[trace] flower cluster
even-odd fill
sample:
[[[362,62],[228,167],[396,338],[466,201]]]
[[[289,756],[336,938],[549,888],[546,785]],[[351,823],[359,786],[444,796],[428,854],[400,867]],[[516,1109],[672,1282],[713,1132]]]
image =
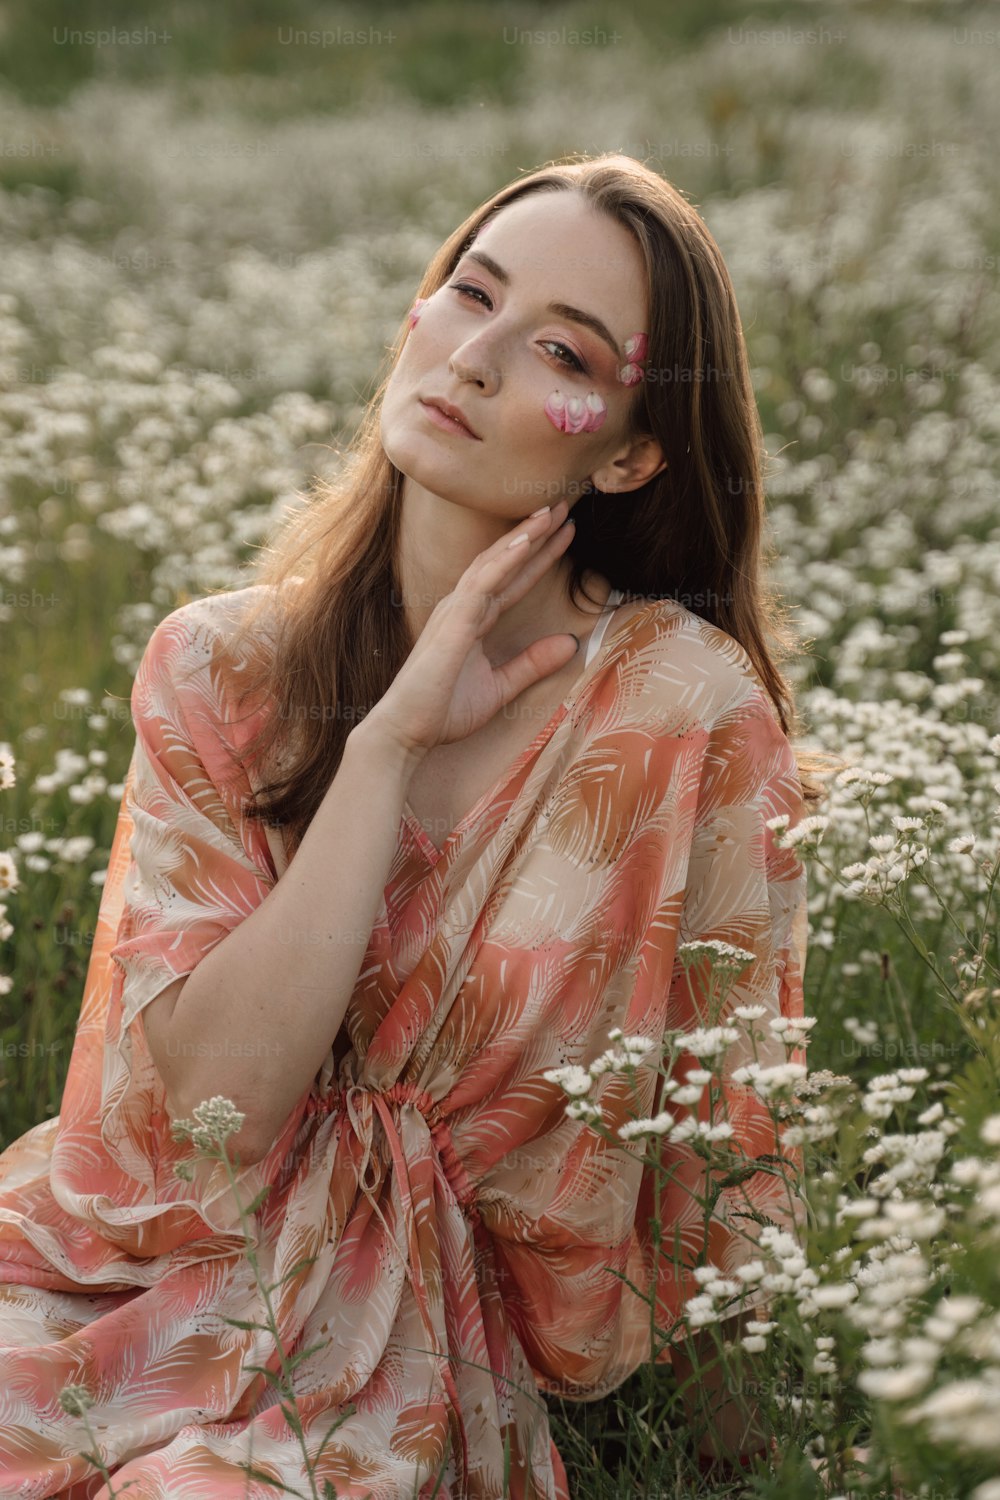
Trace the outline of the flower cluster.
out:
[[[224,1144],[228,1137],[240,1129],[245,1119],[245,1114],[237,1110],[231,1100],[223,1096],[214,1096],[195,1107],[192,1118],[175,1120],[170,1128],[173,1138],[178,1141],[190,1140],[196,1149],[207,1151]]]

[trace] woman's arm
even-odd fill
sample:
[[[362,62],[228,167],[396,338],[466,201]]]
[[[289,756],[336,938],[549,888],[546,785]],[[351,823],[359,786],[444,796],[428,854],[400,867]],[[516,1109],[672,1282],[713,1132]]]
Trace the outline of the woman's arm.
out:
[[[504,608],[517,601],[566,548],[573,528],[562,526],[564,500],[522,522],[515,539],[504,536],[470,563],[454,591],[439,602],[386,694],[348,737],[340,765],[287,870],[262,896],[258,879],[248,891],[240,874],[235,827],[226,828],[227,862],[216,865],[219,825],[234,823],[207,768],[218,756],[214,705],[207,717],[197,689],[184,688],[154,662],[137,677],[137,733],[148,749],[142,762],[167,800],[146,840],[156,944],[168,966],[184,957],[184,935],[166,943],[164,934],[190,911],[222,906],[226,933],[188,967],[188,977],[148,996],[143,1017],[146,1043],[176,1119],[210,1096],[224,1094],[247,1116],[232,1145],[245,1164],[265,1158],[326,1057],[342,1025],[365,955],[397,842],[408,781],[429,748],[470,735],[531,684],[565,664],[569,635],[545,636],[496,668],[486,657],[480,641]],[[206,819],[205,806],[214,807],[218,823]]]
[[[205,956],[180,987],[151,1001],[143,1016],[147,1044],[164,1083],[174,1117],[187,1116],[201,1100],[222,1093],[246,1113],[244,1128],[231,1142],[245,1164],[258,1161],[266,1154],[300,1095],[317,1073],[340,1028],[361,967],[397,843],[405,793],[420,756],[365,720],[349,733],[340,767],[286,872],[254,910]]]

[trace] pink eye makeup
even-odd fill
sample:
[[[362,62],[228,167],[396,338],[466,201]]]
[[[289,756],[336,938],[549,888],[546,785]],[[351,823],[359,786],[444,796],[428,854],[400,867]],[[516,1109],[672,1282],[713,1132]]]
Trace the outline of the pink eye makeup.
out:
[[[648,337],[645,332],[639,332],[626,339],[624,349],[627,363],[618,370],[618,379],[627,386],[633,385],[645,377],[641,366],[646,360]]]
[[[607,414],[607,405],[599,394],[592,391],[584,398],[573,396],[566,397],[557,389],[548,396],[544,404],[543,410],[557,430],[572,434],[597,431],[603,423]]]
[[[541,340],[541,346],[563,352],[552,355],[557,362],[571,372],[588,376],[591,372],[585,360],[574,352],[569,346],[557,340]],[[492,307],[492,302],[484,289],[473,284],[460,281],[449,283],[450,288],[467,300],[477,302],[483,306]]]

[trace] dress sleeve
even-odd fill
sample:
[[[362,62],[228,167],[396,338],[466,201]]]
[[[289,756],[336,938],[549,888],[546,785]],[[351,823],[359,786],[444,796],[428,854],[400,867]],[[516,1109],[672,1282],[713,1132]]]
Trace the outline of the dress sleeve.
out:
[[[683,1302],[703,1291],[692,1275],[693,1266],[707,1261],[728,1278],[762,1254],[756,1240],[765,1223],[799,1234],[806,1214],[800,1191],[803,1149],[786,1143],[765,1102],[748,1083],[735,1083],[733,1073],[756,1060],[762,1069],[807,1062],[804,1046],[787,1046],[769,1023],[781,1017],[794,1022],[804,1015],[803,981],[808,927],[806,869],[793,848],[779,849],[769,821],[786,814],[792,828],[805,812],[795,754],[762,691],[755,694],[734,720],[719,727],[706,763],[692,845],[678,944],[713,940],[733,944],[755,955],[727,989],[723,1003],[709,991],[707,963],[675,964],[667,1026],[689,1032],[715,1025],[731,1026],[739,1036],[716,1058],[680,1050],[673,1071],[681,1084],[689,1068],[710,1071],[722,1094],[712,1111],[708,1085],[694,1108],[658,1099],[655,1112],[665,1107],[678,1118],[730,1123],[733,1133],[726,1145],[731,1183],[718,1191],[706,1237],[697,1195],[706,1196],[706,1164],[688,1143],[653,1137],[664,1172],[658,1185],[654,1168],[644,1171],[637,1206],[632,1253],[640,1284],[655,1274],[658,1327],[685,1326]],[[756,1281],[740,1303],[723,1308],[724,1319],[738,1310],[763,1309],[774,1294]],[[733,1016],[735,1007],[759,1007],[764,1013],[750,1022]],[[658,1261],[650,1221],[657,1212],[663,1232]],[[715,1170],[712,1185],[717,1188],[722,1174]]]
[[[714,939],[749,950],[755,957],[732,984],[717,1023],[724,1023],[736,1005],[763,1005],[757,1056],[761,1066],[804,1059],[804,1050],[787,1051],[767,1019],[802,1016],[806,923],[806,876],[794,851],[777,849],[767,821],[787,812],[792,827],[804,811],[794,752],[761,688],[756,687],[710,727],[658,745],[647,762],[656,791],[640,858],[646,880],[656,893],[645,910],[638,950],[614,1013],[625,1034],[652,1037],[654,1062],[665,1058],[664,1032],[707,1026],[708,992],[677,957],[682,943]],[[655,1322],[665,1333],[674,1329],[686,1299],[703,1291],[691,1272],[708,1261],[727,1276],[759,1254],[754,1238],[761,1224],[741,1216],[748,1210],[785,1228],[801,1212],[782,1175],[770,1175],[768,1160],[741,1185],[722,1190],[711,1215],[706,1243],[704,1213],[694,1195],[704,1191],[705,1162],[689,1144],[654,1135],[628,1143],[637,1156],[658,1157],[664,1170],[658,1189],[656,1168],[622,1156],[586,1125],[561,1163],[547,1216],[496,1246],[505,1303],[540,1388],[571,1400],[595,1400],[611,1392],[651,1356],[651,1307],[622,1280],[625,1276],[647,1299],[655,1292]],[[763,1101],[731,1079],[732,1071],[754,1057],[750,1046],[735,1042],[719,1062],[679,1052],[672,1074],[682,1086],[687,1068],[716,1069],[735,1133],[729,1144],[744,1167],[776,1152],[775,1129]],[[638,1067],[638,1101],[619,1072],[604,1074],[592,1094],[611,1130],[638,1114],[649,1118],[665,1107],[655,1066]],[[708,1088],[698,1106],[671,1105],[675,1116],[708,1119]],[[783,1150],[789,1180],[801,1164],[801,1151]],[[659,1255],[649,1221],[658,1207],[662,1233]],[[742,1305],[757,1308],[768,1294],[758,1287]],[[595,1057],[609,1045],[605,1035],[592,1049]],[[671,1360],[665,1345],[657,1362]]]
[[[242,817],[241,802],[251,791],[244,766],[233,758],[226,677],[214,658],[218,631],[205,619],[204,601],[194,601],[169,614],[155,629],[136,672],[131,698],[135,742],[118,817],[61,1111],[53,1165],[53,1188],[63,1207],[96,1227],[104,1238],[136,1256],[155,1256],[192,1241],[192,1258],[227,1252],[226,1231],[239,1234],[238,1208],[222,1163],[197,1162],[193,1185],[175,1177],[174,1164],[192,1159],[191,1147],[171,1138],[164,1086],[151,1058],[139,1020],[144,1010],[174,979],[191,973],[203,958],[264,899],[277,877],[264,825]],[[293,1117],[265,1160],[237,1172],[241,1201],[253,1199],[288,1145],[295,1128]],[[201,1243],[212,1231],[221,1231],[209,1247]]]

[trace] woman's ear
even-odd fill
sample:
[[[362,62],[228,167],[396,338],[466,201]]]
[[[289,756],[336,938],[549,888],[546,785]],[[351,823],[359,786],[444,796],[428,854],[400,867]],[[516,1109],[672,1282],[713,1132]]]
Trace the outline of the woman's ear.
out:
[[[640,488],[668,466],[661,447],[655,438],[650,435],[637,439],[622,455],[593,473],[591,481],[600,491],[620,493]]]

